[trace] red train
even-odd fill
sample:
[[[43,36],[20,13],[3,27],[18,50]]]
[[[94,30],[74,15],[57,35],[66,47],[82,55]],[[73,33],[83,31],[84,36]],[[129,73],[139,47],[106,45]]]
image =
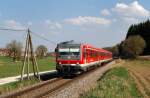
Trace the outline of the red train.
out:
[[[93,47],[93,46],[86,44],[76,43],[73,41],[66,41],[68,42],[63,42],[58,44],[55,50],[56,54],[56,64],[57,62],[56,68],[58,72],[63,73],[71,73],[69,74],[73,73],[82,72],[86,71],[92,67],[98,66],[105,62],[107,62],[111,60],[112,60],[112,53],[103,49]]]

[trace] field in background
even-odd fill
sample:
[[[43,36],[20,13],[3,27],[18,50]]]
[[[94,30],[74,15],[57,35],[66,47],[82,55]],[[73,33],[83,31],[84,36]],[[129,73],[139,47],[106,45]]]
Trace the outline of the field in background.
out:
[[[4,57],[0,56],[0,78],[2,78],[12,76],[20,75],[22,66],[22,62],[21,61],[17,62],[13,62],[12,59],[13,58],[8,57]],[[39,68],[39,71],[46,71],[50,70],[55,69],[55,58],[53,57],[48,57],[41,59],[37,59],[38,64]],[[30,66],[30,72],[32,72],[32,66]]]

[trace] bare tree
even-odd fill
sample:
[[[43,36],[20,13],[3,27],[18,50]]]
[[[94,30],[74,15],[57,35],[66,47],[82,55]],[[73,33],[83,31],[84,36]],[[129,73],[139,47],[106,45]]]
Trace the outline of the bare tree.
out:
[[[18,41],[14,40],[13,41],[7,44],[6,47],[6,48],[10,50],[10,52],[9,56],[13,57],[13,61],[20,60],[21,59],[21,55],[23,46],[22,46],[21,42],[16,42]]]
[[[43,45],[39,45],[36,50],[36,56],[42,58],[45,56],[46,56],[48,50],[46,46]]]

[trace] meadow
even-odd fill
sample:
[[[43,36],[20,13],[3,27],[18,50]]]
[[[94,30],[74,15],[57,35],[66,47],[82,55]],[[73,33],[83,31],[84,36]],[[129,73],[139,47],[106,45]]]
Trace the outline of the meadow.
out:
[[[142,96],[138,90],[135,83],[133,79],[129,74],[128,70],[126,68],[120,67],[116,67],[118,68],[114,68],[110,70],[100,79],[98,81],[96,88],[92,89],[88,92],[81,96],[81,98],[142,98]]]
[[[123,60],[120,66],[112,69],[111,69],[105,73],[105,75],[97,81],[97,86],[93,89],[92,89],[81,96],[81,98],[150,98],[150,64],[150,60],[138,59],[134,59],[136,60]]]
[[[20,75],[22,66],[23,64],[21,61],[15,62],[12,61],[12,58],[8,57],[6,57],[0,56],[0,78],[8,77],[13,76]],[[55,58],[53,57],[44,57],[46,58],[38,59],[37,58],[38,68],[39,66],[39,71],[46,71],[55,69]],[[30,73],[33,72],[32,69],[31,63],[30,65]]]

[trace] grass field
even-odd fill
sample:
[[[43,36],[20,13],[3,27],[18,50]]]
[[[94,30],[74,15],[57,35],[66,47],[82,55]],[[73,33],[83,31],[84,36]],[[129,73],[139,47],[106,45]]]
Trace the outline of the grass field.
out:
[[[150,98],[150,60],[145,60],[141,59],[143,60],[138,60],[126,61],[126,64],[125,62],[124,67],[128,69],[129,70],[131,74],[134,79],[134,80],[136,83],[138,88],[144,97],[145,98]]]
[[[80,97],[83,98],[143,98],[141,94],[137,88],[135,83],[133,79],[129,74],[128,70],[126,68],[122,67],[116,67],[118,68],[114,68],[108,71],[98,82],[96,88],[93,89],[86,93],[82,96]]]
[[[22,89],[28,86],[30,86],[39,82],[41,82],[37,79],[33,78],[32,80],[32,78],[29,80],[24,80],[21,82],[22,81],[14,82],[6,84],[0,86],[0,95],[5,93],[18,89],[16,90]]]
[[[12,58],[8,57],[4,57],[0,56],[0,78],[2,78],[12,76],[20,75],[22,66],[22,62],[21,61],[19,62],[14,62],[13,63]],[[45,71],[55,69],[55,59],[52,57],[48,57],[41,59],[37,59],[38,64],[39,68],[39,71]],[[30,66],[30,72],[32,72],[32,66]]]
[[[150,98],[150,60],[138,59],[134,60],[123,60],[120,66],[121,67],[114,68],[108,71],[98,82],[96,88],[95,88],[84,94],[81,98]]]
[[[96,88],[92,89],[88,92],[82,95],[81,98],[150,98],[150,60],[128,60],[124,61],[123,59],[122,63],[119,63],[122,65],[117,65],[121,67],[117,67],[110,70],[99,80],[98,81]],[[10,76],[19,75],[22,63],[20,62],[12,62],[12,59],[8,57],[0,57],[0,77],[6,77]],[[0,86],[0,94],[3,93],[8,92],[15,89],[22,89],[23,87],[31,85],[36,83],[40,81],[33,79],[29,81],[26,80],[21,83],[22,82],[17,82],[6,84],[2,86]],[[50,57],[49,57],[42,59],[38,59],[38,63],[40,71],[55,69],[55,63],[54,58]]]

